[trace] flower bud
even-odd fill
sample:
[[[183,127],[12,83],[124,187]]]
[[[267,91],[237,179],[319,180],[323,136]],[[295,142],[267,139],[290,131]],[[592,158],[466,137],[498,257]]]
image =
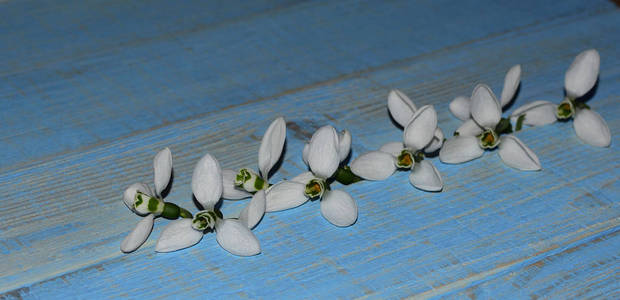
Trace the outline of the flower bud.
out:
[[[163,212],[164,208],[164,204],[163,200],[152,196],[150,196],[141,192],[136,192],[134,202],[134,207],[137,212],[142,215],[151,214],[158,216]]]
[[[252,193],[266,188],[267,186],[266,181],[256,173],[248,169],[244,168],[240,169],[235,178],[234,183],[237,187],[240,187],[247,191]]]

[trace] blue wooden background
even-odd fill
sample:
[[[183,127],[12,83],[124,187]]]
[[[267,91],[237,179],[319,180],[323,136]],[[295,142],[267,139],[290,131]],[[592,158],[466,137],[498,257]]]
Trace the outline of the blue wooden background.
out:
[[[0,298],[202,297],[247,298],[396,298],[405,296],[471,298],[620,298],[620,186],[619,178],[620,86],[620,11],[614,2],[598,0],[532,1],[238,1],[2,1],[0,10]],[[523,70],[521,91],[511,109],[533,100],[562,101],[564,72],[576,54],[590,47],[601,53],[600,84],[589,104],[607,120],[612,133],[612,146],[601,150],[579,142],[569,122],[525,130],[517,134],[541,158],[542,172],[519,172],[506,167],[495,153],[464,165],[446,165],[433,160],[446,182],[443,193],[424,193],[410,186],[406,173],[399,173],[384,182],[366,182],[344,187],[359,203],[359,219],[351,228],[335,228],[321,217],[318,203],[312,201],[296,209],[267,215],[255,231],[264,253],[250,258],[235,257],[221,249],[210,235],[195,247],[168,254],[154,253],[154,243],[168,220],[157,220],[149,241],[129,256],[119,252],[120,242],[139,220],[120,200],[124,188],[134,182],[152,182],[152,156],[166,145],[172,149],[175,177],[168,200],[193,208],[189,183],[194,163],[207,152],[214,154],[227,169],[256,165],[260,138],[271,120],[283,115],[289,124],[285,160],[273,179],[289,178],[305,170],[300,151],[312,132],[326,123],[353,133],[353,157],[403,135],[390,121],[385,101],[390,88],[400,88],[418,104],[435,104],[443,131],[450,134],[460,123],[448,112],[448,103],[457,95],[469,95],[475,83],[486,82],[499,94],[507,68],[519,62]],[[224,214],[234,216],[246,203],[226,201]]]

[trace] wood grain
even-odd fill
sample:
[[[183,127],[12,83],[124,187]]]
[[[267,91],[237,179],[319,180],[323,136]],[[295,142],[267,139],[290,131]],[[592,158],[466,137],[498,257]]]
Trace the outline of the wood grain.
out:
[[[447,5],[438,1],[256,3],[240,8],[229,5],[206,7],[190,2],[175,7],[168,2],[136,3],[35,3],[0,2],[1,32],[12,43],[2,44],[0,64],[0,138],[4,144],[0,166],[0,254],[0,298],[108,298],[125,297],[328,298],[467,297],[494,298],[618,298],[620,238],[618,129],[620,125],[620,58],[618,54],[620,13],[613,3],[603,1],[548,3],[463,3]],[[425,193],[411,187],[404,172],[381,182],[366,182],[344,187],[359,202],[359,220],[350,228],[336,228],[321,218],[318,203],[312,201],[296,209],[267,215],[255,231],[264,252],[257,257],[241,258],[228,254],[208,235],[194,248],[167,254],[154,253],[154,244],[167,220],[157,220],[151,237],[137,252],[125,256],[119,250],[120,242],[139,220],[120,200],[123,189],[134,182],[152,183],[152,156],[167,145],[173,152],[174,182],[167,200],[193,208],[189,183],[194,164],[208,151],[226,168],[256,167],[260,136],[276,116],[285,116],[288,130],[285,158],[273,181],[292,177],[306,169],[300,157],[303,144],[315,129],[327,123],[353,133],[353,157],[403,136],[390,120],[385,106],[388,89],[400,88],[419,104],[435,104],[441,128],[449,135],[460,123],[448,112],[448,102],[458,95],[467,95],[478,81],[488,83],[498,94],[507,68],[519,62],[523,69],[521,90],[512,108],[539,98],[558,102],[562,99],[563,73],[579,50],[597,48],[602,58],[599,86],[589,104],[606,119],[613,135],[611,148],[601,149],[582,144],[575,135],[570,122],[523,130],[517,134],[540,158],[544,171],[531,173],[511,170],[491,151],[475,162],[449,166],[432,159],[447,185],[442,193]],[[224,201],[223,214],[235,217],[246,201]],[[26,24],[18,16],[21,11],[36,22]]]

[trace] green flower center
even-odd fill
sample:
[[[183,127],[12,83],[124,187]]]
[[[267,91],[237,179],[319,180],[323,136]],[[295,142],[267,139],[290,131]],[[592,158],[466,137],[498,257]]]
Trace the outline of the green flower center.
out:
[[[414,157],[410,150],[404,149],[404,151],[403,149],[399,155],[398,155],[396,164],[398,168],[410,169],[414,164]]]
[[[567,98],[561,102],[558,106],[556,112],[556,117],[561,120],[570,119],[568,118],[574,117],[573,116],[575,112],[575,106],[572,100],[568,98]]]
[[[320,179],[312,179],[306,184],[304,192],[306,196],[313,199],[317,198],[321,198],[325,191],[326,187],[325,181]]]
[[[498,136],[494,130],[488,129],[478,136],[479,142],[480,147],[484,149],[490,149],[494,148],[499,144],[500,140]]]
[[[214,230],[217,219],[221,219],[223,217],[220,211],[214,210],[204,210],[197,213],[194,217],[192,221],[192,227],[197,230],[202,231],[208,229]]]

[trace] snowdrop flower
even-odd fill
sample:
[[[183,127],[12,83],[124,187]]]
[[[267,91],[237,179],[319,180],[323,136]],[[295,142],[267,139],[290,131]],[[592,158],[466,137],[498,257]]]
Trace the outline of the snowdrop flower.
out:
[[[568,69],[565,74],[565,86],[566,96],[562,102],[558,105],[548,101],[535,101],[525,105],[517,109],[512,113],[511,118],[517,121],[517,128],[520,123],[532,126],[539,126],[553,123],[557,120],[566,120],[573,119],[573,125],[576,135],[584,142],[591,145],[601,147],[608,147],[611,142],[611,138],[610,129],[602,117],[583,102],[578,100],[592,89],[596,83],[599,74],[600,58],[599,53],[594,49],[590,49],[582,52],[576,57]]]
[[[437,115],[433,106],[425,105],[416,111],[405,127],[403,137],[403,142],[394,142],[386,144],[381,147],[379,151],[372,151],[364,154],[356,158],[351,164],[351,169],[353,173],[367,180],[382,180],[386,179],[394,173],[396,169],[413,170],[409,176],[410,183],[416,188],[427,191],[440,191],[443,187],[443,181],[440,174],[433,164],[427,160],[423,160],[424,156],[424,150],[433,141],[437,127]]]
[[[460,127],[454,132],[460,135],[464,135],[473,136],[481,134],[483,130],[471,117],[471,110],[472,102],[470,98],[463,96],[458,96],[450,103],[449,108],[453,115],[464,121]],[[501,108],[504,108],[514,97],[519,87],[521,74],[521,65],[514,65],[508,71],[505,76],[502,92],[499,103]]]
[[[215,207],[220,200],[223,190],[222,170],[217,160],[207,153],[197,164],[194,170],[191,185],[194,196],[204,209],[195,215],[193,219],[184,219],[173,221],[164,228],[157,242],[155,251],[160,252],[169,252],[193,246],[200,241],[205,233],[211,231],[216,231],[216,239],[222,248],[235,255],[242,256],[252,256],[260,253],[260,245],[258,240],[251,231],[263,217],[265,210],[265,194],[262,190],[255,193],[251,201],[241,213],[238,219],[230,218],[223,218],[222,214]]]
[[[126,206],[135,213],[144,217],[122,242],[120,247],[121,251],[127,253],[135,251],[146,241],[152,230],[155,217],[160,216],[168,219],[187,218],[193,217],[188,211],[172,203],[164,202],[161,193],[167,186],[170,180],[172,172],[172,156],[169,148],[165,148],[158,153],[154,159],[154,183],[155,189],[154,193],[148,185],[141,183],[137,183],[133,184],[126,189],[123,196],[123,200]]]
[[[416,105],[411,101],[409,97],[398,89],[390,90],[388,97],[388,111],[395,121],[404,129],[409,124],[417,110]],[[434,136],[431,142],[423,149],[425,153],[432,153],[438,150],[442,146],[444,139],[444,132],[438,127],[434,131]]]
[[[501,105],[489,87],[483,84],[478,84],[474,90],[471,99],[471,115],[474,122],[482,129],[482,133],[476,136],[464,135],[458,135],[453,138],[446,141],[440,151],[439,155],[441,162],[456,164],[466,162],[477,158],[483,155],[485,149],[491,150],[499,146],[498,154],[505,164],[511,167],[521,170],[532,171],[541,169],[541,165],[538,158],[531,149],[524,145],[518,138],[510,134],[499,137],[501,134],[512,132],[512,126],[509,120],[501,118]]]
[[[314,134],[304,150],[303,156],[310,168],[310,172],[305,172],[290,180],[282,181],[270,187],[266,193],[266,212],[273,212],[293,208],[303,204],[310,199],[320,200],[320,208],[322,216],[336,226],[345,227],[354,224],[357,219],[358,211],[356,202],[347,192],[339,190],[331,190],[329,184],[340,165],[340,162],[346,158],[350,149],[351,137],[347,130],[340,136],[332,126],[325,126],[318,129]]]
[[[286,136],[286,124],[284,119],[281,117],[273,121],[268,128],[263,137],[259,150],[258,159],[258,163],[260,175],[248,168],[242,168],[237,172],[227,169],[223,169],[223,198],[233,200],[241,199],[251,197],[256,191],[267,189],[269,185],[268,181],[270,169],[279,161],[283,149]]]

